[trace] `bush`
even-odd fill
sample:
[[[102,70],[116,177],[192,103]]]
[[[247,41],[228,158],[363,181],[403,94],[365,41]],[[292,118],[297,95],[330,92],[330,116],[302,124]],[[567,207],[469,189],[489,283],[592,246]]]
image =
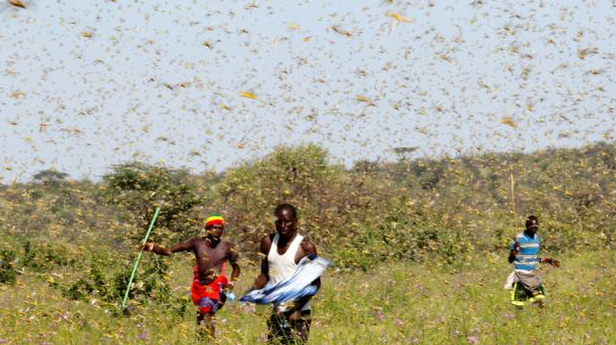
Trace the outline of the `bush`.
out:
[[[338,267],[370,269],[376,263],[389,260],[456,262],[470,251],[506,253],[512,237],[524,229],[524,218],[530,214],[538,214],[545,251],[565,252],[582,248],[599,249],[616,245],[616,226],[613,221],[616,214],[615,144],[599,143],[584,148],[543,150],[529,155],[521,153],[491,153],[458,157],[423,158],[389,163],[360,161],[350,171],[331,163],[327,150],[316,145],[282,146],[263,158],[242,164],[218,175],[211,173],[193,177],[184,170],[133,162],[114,166],[102,183],[63,181],[55,188],[34,183],[0,186],[0,227],[12,236],[25,233],[33,243],[21,242],[12,247],[16,257],[12,267],[18,272],[23,266],[44,274],[57,266],[74,265],[60,246],[36,245],[36,238],[60,238],[66,243],[93,243],[121,247],[130,239],[141,239],[156,207],[164,199],[165,205],[151,239],[167,243],[195,235],[196,212],[220,212],[228,219],[228,238],[237,243],[242,255],[257,259],[258,242],[265,233],[274,232],[273,211],[277,204],[287,202],[294,204],[299,210],[299,231],[317,244],[320,253],[333,258]],[[114,290],[126,274],[101,266],[100,271],[109,289]],[[84,273],[76,279],[84,279],[96,288],[96,270],[89,276],[89,263],[84,261]],[[160,288],[149,285],[145,276],[141,283],[146,295]],[[512,199],[510,175],[515,183]],[[13,272],[4,260],[5,272]]]
[[[56,266],[66,266],[73,262],[69,259],[69,255],[67,249],[61,245],[54,245],[48,244],[42,245],[38,244],[34,244],[30,241],[25,241],[23,245],[23,254],[21,262],[23,266],[33,269],[35,272],[42,273],[49,272]]]
[[[85,266],[84,273],[62,289],[65,297],[75,300],[83,300],[87,301],[96,298],[111,304],[118,304],[123,299],[133,266],[131,259],[113,257],[107,253],[93,253]],[[142,304],[155,303],[169,303],[172,297],[167,275],[168,265],[163,258],[156,256],[150,259],[141,261],[131,289],[129,293],[129,298],[132,303]]]
[[[39,172],[33,176],[34,180],[42,183],[43,185],[48,186],[57,187],[63,183],[69,175],[66,173],[51,169],[47,169],[49,170],[44,170]]]
[[[204,202],[197,194],[195,184],[190,181],[188,173],[184,170],[171,169],[161,166],[154,166],[136,162],[132,162],[113,166],[112,171],[104,176],[106,201],[129,211],[135,229],[146,229],[156,208],[164,203],[157,221],[158,235],[162,233],[162,229],[181,234],[194,224],[189,213],[194,208]],[[134,238],[139,238],[144,234],[129,234]]]
[[[344,246],[333,252],[337,264],[342,267],[353,268],[359,268],[365,271],[377,266],[384,261],[407,262],[422,262],[428,260],[438,260],[450,264],[469,250],[471,244],[462,240],[469,235],[453,229],[441,219],[436,218],[427,205],[417,204],[411,204],[404,198],[399,198],[397,203],[392,203],[387,207],[388,211],[380,218],[374,220],[372,224],[360,225],[356,235],[343,242]]]
[[[4,249],[0,249],[0,283],[10,284],[14,284],[16,282],[16,278],[17,272],[14,266],[14,263],[16,259],[16,254],[13,250],[2,248]]]
[[[315,145],[304,145],[296,147],[279,147],[271,154],[262,159],[230,170],[223,178],[218,188],[220,207],[228,218],[230,224],[238,230],[232,233],[240,245],[240,250],[254,253],[264,233],[274,231],[273,212],[277,205],[284,202],[292,203],[297,207],[302,225],[310,231],[309,236],[326,241],[331,238],[323,232],[330,230],[335,208],[333,201],[342,170],[328,163],[328,153],[322,148]]]

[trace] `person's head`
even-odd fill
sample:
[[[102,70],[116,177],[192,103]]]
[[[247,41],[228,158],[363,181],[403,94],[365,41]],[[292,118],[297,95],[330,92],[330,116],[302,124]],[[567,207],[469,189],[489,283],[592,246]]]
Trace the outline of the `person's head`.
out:
[[[213,214],[205,220],[205,227],[208,237],[212,237],[214,239],[218,240],[222,237],[225,226],[225,221],[223,217],[218,214]]]
[[[274,213],[276,218],[275,223],[276,229],[280,236],[285,237],[290,237],[294,235],[296,231],[297,216],[295,207],[290,204],[283,203],[276,208]]]
[[[525,224],[526,228],[526,231],[534,235],[537,232],[539,223],[538,224],[538,219],[536,216],[532,215],[530,215],[526,220]]]

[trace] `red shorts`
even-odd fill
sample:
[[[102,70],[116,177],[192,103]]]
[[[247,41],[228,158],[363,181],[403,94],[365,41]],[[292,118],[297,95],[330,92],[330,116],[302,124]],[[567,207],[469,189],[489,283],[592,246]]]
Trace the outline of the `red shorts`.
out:
[[[209,284],[205,285],[199,284],[198,279],[194,279],[191,288],[191,295],[194,305],[203,313],[215,313],[218,309],[218,304],[221,298],[221,294],[224,288],[228,285],[228,281],[225,275],[221,274]]]

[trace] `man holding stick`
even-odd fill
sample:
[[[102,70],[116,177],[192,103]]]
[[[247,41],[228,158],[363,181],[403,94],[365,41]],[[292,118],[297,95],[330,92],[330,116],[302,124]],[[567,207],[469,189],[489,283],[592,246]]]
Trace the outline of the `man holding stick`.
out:
[[[193,238],[187,241],[178,243],[168,248],[150,242],[144,245],[143,250],[153,252],[160,255],[169,255],[176,252],[189,251],[195,255],[196,263],[194,270],[194,276],[191,288],[191,294],[194,305],[198,308],[197,317],[198,337],[203,338],[214,338],[214,318],[216,311],[222,307],[226,300],[225,290],[232,290],[236,281],[240,274],[240,268],[237,262],[239,256],[231,242],[222,240],[225,224],[225,220],[220,215],[214,214],[205,221],[206,236]],[[230,263],[233,268],[230,281],[225,276],[226,260]]]

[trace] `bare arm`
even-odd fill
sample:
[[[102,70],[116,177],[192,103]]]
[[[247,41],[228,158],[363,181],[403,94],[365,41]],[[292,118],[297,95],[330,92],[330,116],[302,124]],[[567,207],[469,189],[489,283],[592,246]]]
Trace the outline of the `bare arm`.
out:
[[[540,263],[547,263],[555,267],[560,267],[560,263],[558,260],[550,258],[540,258]]]
[[[227,258],[231,264],[232,268],[231,280],[229,284],[230,287],[233,288],[235,282],[239,276],[241,272],[240,266],[239,266],[238,262],[239,254],[236,252],[232,243],[230,243],[229,253]]]
[[[268,273],[267,262],[267,257],[262,258],[260,273],[253,283],[253,289],[260,289],[264,287],[267,283],[269,279]]]
[[[194,245],[192,240],[187,240],[189,241],[182,242],[175,244],[168,248],[162,246],[155,243],[149,242],[144,245],[143,248],[144,251],[151,251],[159,255],[163,255],[167,256],[173,253],[181,251],[193,251]]]
[[[555,267],[560,267],[560,261],[550,258],[545,258],[539,257],[539,263],[545,264],[549,264]]]
[[[547,263],[553,266],[558,268],[560,267],[560,263],[558,260],[550,258],[546,258],[540,257],[539,260],[540,263]]]
[[[271,247],[271,238],[268,234],[262,238],[260,247],[260,251],[264,256],[261,262],[261,268],[259,276],[255,280],[253,284],[253,289],[260,289],[264,287],[267,283],[269,279],[268,270],[268,265],[267,256]]]
[[[317,249],[315,245],[311,242],[304,239],[301,244],[301,251],[302,252],[298,253],[299,259],[312,255],[317,255]],[[296,300],[292,308],[284,312],[286,314],[291,315],[299,312],[304,305],[313,297],[311,296],[306,296]],[[321,286],[321,279],[320,277],[316,279],[310,284],[317,287],[317,292]]]
[[[518,254],[520,250],[520,247],[517,241],[517,239],[514,243],[514,249],[510,251],[509,258],[508,256],[508,261],[509,263],[513,263]]]
[[[305,240],[301,242],[301,247],[304,255],[302,257],[313,255],[318,255],[316,246],[311,242],[306,240]],[[312,285],[316,285],[318,290],[319,288],[320,290],[321,283],[321,279],[320,277],[313,281]]]

